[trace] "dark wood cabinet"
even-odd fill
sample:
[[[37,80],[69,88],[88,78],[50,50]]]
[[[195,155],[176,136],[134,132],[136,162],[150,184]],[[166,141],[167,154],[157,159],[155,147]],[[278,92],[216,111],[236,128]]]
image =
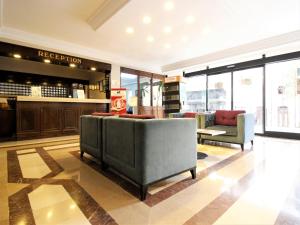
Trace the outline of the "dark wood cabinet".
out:
[[[28,102],[18,101],[16,107],[17,135],[17,139],[21,140],[22,139],[38,138],[59,136],[66,135],[79,134],[79,124],[81,115],[89,115],[95,111],[102,112],[108,112],[109,108],[109,104],[103,103],[76,103],[54,102]]]

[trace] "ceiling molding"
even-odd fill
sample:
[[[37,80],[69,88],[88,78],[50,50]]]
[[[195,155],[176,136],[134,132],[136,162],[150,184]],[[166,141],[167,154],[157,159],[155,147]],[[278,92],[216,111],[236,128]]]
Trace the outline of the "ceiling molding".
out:
[[[102,25],[116,13],[130,1],[128,0],[104,0],[96,10],[89,18],[87,21],[90,26],[95,30],[99,29]]]
[[[164,65],[161,67],[161,71],[166,72],[186,68],[215,61],[236,56],[246,54],[257,51],[267,49],[284,45],[289,44],[300,41],[300,30],[295,31],[276,36],[249,43],[231,48],[198,57],[180,61],[170,64]]]
[[[64,41],[56,39],[50,38],[46,36],[39,35],[26,32],[20,30],[4,27],[0,31],[0,41],[21,45],[28,47],[44,49],[45,50],[57,52],[63,54],[72,55],[88,59],[107,63],[120,65],[120,66],[157,73],[161,72],[159,67],[153,67],[150,65],[145,65],[145,62],[133,61],[115,54],[103,51],[96,50],[94,49]]]

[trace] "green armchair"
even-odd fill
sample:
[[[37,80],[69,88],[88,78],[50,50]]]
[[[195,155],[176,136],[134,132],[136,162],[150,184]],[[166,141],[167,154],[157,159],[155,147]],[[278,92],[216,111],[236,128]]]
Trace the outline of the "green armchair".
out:
[[[249,142],[253,145],[254,133],[254,126],[255,124],[254,115],[249,113],[245,113],[244,111],[237,111],[217,110],[216,113],[204,114],[200,115],[200,127],[203,129],[219,130],[226,131],[226,133],[222,135],[212,136],[205,135],[201,135],[201,143],[204,143],[205,140],[207,140],[230,143],[240,144],[243,152],[245,144]]]

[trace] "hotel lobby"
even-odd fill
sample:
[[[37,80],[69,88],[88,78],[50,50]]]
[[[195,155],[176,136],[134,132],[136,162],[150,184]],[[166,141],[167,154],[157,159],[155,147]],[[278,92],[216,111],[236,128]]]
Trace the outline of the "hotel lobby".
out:
[[[251,1],[229,0],[218,1],[204,0],[63,0],[55,2],[48,0],[0,0],[0,225],[54,225],[58,224],[83,225],[263,225],[300,225],[300,0],[255,0]]]

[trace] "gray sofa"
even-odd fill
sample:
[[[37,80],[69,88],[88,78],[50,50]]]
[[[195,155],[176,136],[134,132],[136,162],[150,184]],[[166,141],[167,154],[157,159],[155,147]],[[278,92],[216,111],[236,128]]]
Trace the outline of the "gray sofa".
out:
[[[102,161],[102,123],[103,117],[99,116],[94,116],[86,115],[80,117],[80,143],[81,157],[83,157],[84,152],[85,152],[91,155],[101,161]]]
[[[111,167],[139,185],[141,200],[146,199],[147,187],[151,184],[186,171],[190,171],[194,180],[196,176],[196,163],[197,159],[196,150],[196,123],[195,119],[147,119],[149,120],[108,117],[91,118],[88,116],[81,116],[81,123],[81,155],[86,152],[100,159],[103,168]],[[94,123],[99,124],[94,126],[89,123]],[[94,137],[88,138],[89,134]],[[93,132],[96,128],[97,132]],[[102,123],[102,130],[100,128]]]

